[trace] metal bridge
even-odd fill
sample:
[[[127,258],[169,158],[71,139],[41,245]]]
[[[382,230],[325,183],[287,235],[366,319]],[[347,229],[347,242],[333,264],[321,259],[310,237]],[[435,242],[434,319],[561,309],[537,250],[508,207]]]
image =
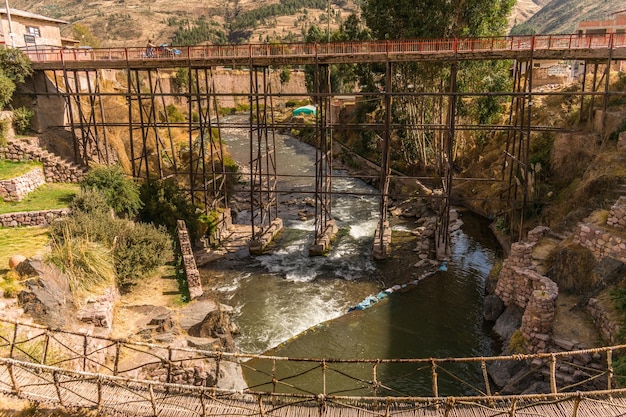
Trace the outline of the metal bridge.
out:
[[[603,126],[609,99],[625,93],[610,90],[609,74],[620,60],[626,60],[626,34],[605,35],[561,35],[357,42],[194,46],[147,53],[146,48],[50,49],[27,51],[36,72],[29,96],[39,104],[66,109],[65,120],[55,125],[70,130],[74,138],[74,158],[87,166],[90,162],[111,163],[113,156],[110,135],[123,135],[132,175],[139,178],[180,177],[193,201],[209,211],[228,207],[225,184],[227,174],[219,128],[226,126],[220,111],[220,99],[228,95],[245,103],[249,113],[248,123],[233,126],[248,130],[250,139],[250,201],[252,240],[266,243],[265,235],[278,221],[278,194],[283,191],[278,186],[274,135],[277,130],[303,127],[290,121],[275,121],[275,109],[288,98],[310,96],[318,107],[313,128],[317,148],[315,186],[310,192],[315,198],[315,243],[324,250],[334,227],[331,210],[332,196],[342,194],[332,186],[332,151],[334,132],[340,129],[369,133],[377,138],[382,157],[376,162],[379,167],[380,222],[376,233],[374,255],[383,259],[388,252],[390,235],[387,219],[390,184],[397,179],[390,170],[391,138],[397,132],[432,138],[440,158],[435,179],[443,193],[434,196],[440,217],[436,242],[440,254],[448,249],[449,204],[453,181],[492,181],[499,184],[499,197],[508,211],[512,229],[523,237],[525,207],[532,198],[529,191],[533,170],[528,161],[530,138],[539,132],[565,130],[557,127],[536,125],[531,116],[532,99],[549,94],[533,91],[533,66],[542,60],[568,60],[585,61],[580,91],[557,92],[578,106],[580,121],[595,118],[595,110],[602,110]],[[332,102],[346,95],[331,89],[330,65],[379,63],[385,66],[385,86],[376,92],[350,92],[358,100],[378,101],[385,115],[378,121],[356,124],[339,123],[332,115]],[[460,132],[475,132],[504,131],[507,137],[500,178],[455,178],[453,172],[456,139]],[[457,88],[464,75],[458,71],[460,61],[512,60],[513,90],[505,92],[479,91],[463,92]],[[395,82],[396,67],[412,62],[438,62],[449,71],[449,78],[441,91],[410,91]],[[510,100],[508,121],[502,124],[463,124],[456,106],[463,98],[503,96]],[[442,113],[436,122],[395,123],[390,113],[394,101],[411,103],[418,99],[437,99]],[[313,92],[281,94],[276,69],[304,65],[314,66]],[[248,91],[238,94],[222,90],[215,83],[214,70],[223,66],[247,69],[249,74]],[[165,109],[174,100],[185,101],[189,117],[184,121],[173,121]],[[177,89],[166,86],[173,71],[183,71],[189,85]],[[104,91],[104,69],[121,70],[122,75],[115,80],[115,88]],[[111,111],[115,99],[127,106],[127,112]],[[182,146],[173,131],[186,131],[186,145]]]
[[[0,320],[0,392],[40,403],[52,404],[71,409],[93,409],[104,415],[171,417],[240,416],[341,416],[345,417],[392,416],[503,416],[598,417],[623,416],[626,411],[626,390],[616,384],[623,379],[616,357],[624,354],[625,345],[578,351],[497,357],[398,359],[361,359],[355,360],[292,358],[240,354],[163,346],[54,330],[31,324]],[[493,365],[507,366],[525,363],[528,371],[513,378],[506,387],[496,388],[488,377],[487,369]],[[526,394],[520,392],[525,382],[543,379],[548,387],[543,394]],[[415,377],[423,386],[420,392],[409,392],[396,382]],[[242,370],[248,377],[248,386],[238,386],[229,381]],[[401,377],[390,377],[388,371],[392,366]],[[595,358],[590,365],[582,358]]]

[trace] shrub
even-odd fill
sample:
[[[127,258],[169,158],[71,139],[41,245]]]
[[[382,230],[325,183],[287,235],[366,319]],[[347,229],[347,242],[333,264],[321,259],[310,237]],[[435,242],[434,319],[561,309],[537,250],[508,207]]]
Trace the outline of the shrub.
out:
[[[168,235],[164,227],[157,228],[151,225],[140,223],[136,223],[125,229],[115,242],[114,251],[115,264],[117,272],[120,288],[124,290],[137,283],[142,277],[163,265],[172,258],[173,254],[172,249],[172,242]]]
[[[81,212],[86,214],[93,213],[107,213],[110,208],[104,195],[100,190],[93,188],[91,189],[81,189],[73,199],[69,206],[70,210],[73,212]]]
[[[518,329],[512,334],[508,345],[508,349],[511,354],[525,354],[526,352],[525,344],[526,342],[525,338],[522,332]]]
[[[50,225],[50,234],[52,239],[56,239],[62,241],[67,238],[74,239],[88,238],[90,241],[102,243],[108,247],[112,247],[113,243],[121,232],[125,226],[126,220],[112,218],[107,212],[85,212],[77,211],[66,217],[54,222]]]
[[[18,273],[10,269],[5,275],[0,283],[0,290],[2,290],[4,298],[11,298],[16,297],[21,288],[20,281],[19,283],[20,277]]]
[[[16,87],[15,83],[0,69],[0,110],[5,108],[11,100]]]
[[[166,108],[167,118],[169,122],[175,123],[179,122],[183,122],[186,120],[185,115],[177,106],[173,104],[169,104]]]
[[[101,167],[91,170],[81,183],[81,188],[86,189],[95,188],[101,191],[105,197],[108,205],[114,210],[117,215],[126,215],[131,217],[137,214],[141,207],[142,203],[140,198],[139,187],[134,181],[126,176],[120,167],[117,166],[113,167]]]
[[[115,285],[117,277],[111,251],[102,244],[92,241],[85,236],[79,238],[70,236],[70,231],[66,230],[62,239],[56,238],[52,239],[51,250],[48,260],[56,265],[66,274],[74,300],[79,305],[88,295],[101,293],[105,289]]]
[[[30,124],[31,120],[34,115],[34,112],[28,108],[23,106],[13,110],[13,125],[17,134],[26,134],[30,128]]]
[[[3,147],[7,145],[8,136],[9,128],[9,124],[7,120],[1,120],[0,123],[0,147]]]
[[[177,220],[181,219],[185,221],[192,241],[199,237],[198,221],[199,215],[196,209],[188,200],[185,195],[176,182],[172,179],[166,180],[155,180],[147,181],[141,186],[140,193],[143,204],[143,206],[139,213],[140,219],[144,222],[164,226],[173,237],[176,233]]]
[[[115,272],[120,289],[127,289],[138,281],[141,277],[166,263],[172,256],[172,243],[164,228],[158,229],[151,225],[143,224],[112,217],[106,210],[100,210],[101,204],[93,204],[97,208],[85,207],[88,195],[98,196],[98,191],[88,190],[73,205],[78,208],[73,210],[70,216],[53,223],[50,227],[50,233],[53,244],[53,255],[51,259],[59,266],[70,271],[75,270],[75,288],[90,287],[81,283],[83,279],[88,283],[97,282],[89,268],[83,264],[94,258],[93,266],[102,269],[103,274],[109,275],[109,269]],[[110,268],[104,268],[91,250],[99,250],[107,254]]]

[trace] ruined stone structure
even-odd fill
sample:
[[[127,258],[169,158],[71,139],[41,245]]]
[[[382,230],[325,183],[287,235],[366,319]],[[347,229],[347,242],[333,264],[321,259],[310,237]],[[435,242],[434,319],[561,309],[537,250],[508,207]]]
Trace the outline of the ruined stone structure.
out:
[[[527,351],[531,353],[546,352],[552,341],[553,324],[555,313],[555,305],[558,294],[558,285],[551,280],[535,271],[532,264],[532,250],[536,242],[519,242],[512,245],[510,256],[504,261],[495,292],[502,300],[507,307],[514,304],[524,309],[520,330],[525,338]],[[538,233],[532,235],[534,240]]]
[[[189,235],[184,220],[178,220],[177,225],[177,231],[179,243],[189,291],[191,299],[199,298],[203,293],[199,272],[197,268]]]

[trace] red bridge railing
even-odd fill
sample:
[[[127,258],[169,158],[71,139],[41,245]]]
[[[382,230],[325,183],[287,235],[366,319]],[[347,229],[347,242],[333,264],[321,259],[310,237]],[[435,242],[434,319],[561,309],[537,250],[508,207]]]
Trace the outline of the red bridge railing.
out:
[[[626,47],[626,33],[599,35],[545,35],[472,38],[404,40],[353,42],[256,44],[216,45],[156,48],[149,52],[145,47],[101,48],[96,49],[86,48],[67,49],[49,48],[30,49],[25,51],[33,62],[42,63],[46,62],[134,60],[177,60],[227,58],[294,57],[318,57],[344,55],[366,55],[370,56],[390,54],[426,54],[513,51],[606,49]]]

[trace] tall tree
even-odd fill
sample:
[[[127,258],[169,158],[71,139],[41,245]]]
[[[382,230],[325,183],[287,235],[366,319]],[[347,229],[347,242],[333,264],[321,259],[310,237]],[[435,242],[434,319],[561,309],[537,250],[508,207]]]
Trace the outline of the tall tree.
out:
[[[494,36],[504,34],[508,17],[515,0],[363,0],[363,17],[375,39],[404,39]],[[399,97],[394,102],[392,115],[394,122],[408,127],[397,132],[397,145],[392,147],[392,159],[400,166],[428,166],[440,168],[442,163],[442,142],[444,138],[448,103],[452,98],[445,98],[439,94],[450,90],[450,66],[438,63],[407,63],[394,66],[393,91],[411,91],[417,94]],[[486,92],[502,86],[502,75],[507,67],[493,63],[474,64],[462,62],[458,64],[457,88],[461,91],[467,87],[479,92],[482,87]],[[471,104],[457,99],[457,116],[476,118],[476,124],[492,120],[501,107],[495,101],[475,100]],[[379,80],[381,87],[384,80],[383,73],[373,79]],[[411,128],[411,126],[422,126],[422,128]]]

